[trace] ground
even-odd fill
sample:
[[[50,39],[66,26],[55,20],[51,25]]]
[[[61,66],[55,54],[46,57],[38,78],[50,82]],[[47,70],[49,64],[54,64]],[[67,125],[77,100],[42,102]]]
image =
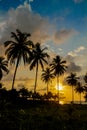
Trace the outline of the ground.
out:
[[[58,103],[57,102],[45,101],[26,101],[28,102],[23,102],[19,104],[18,102],[13,104],[11,103],[5,104],[4,102],[0,108],[0,130],[47,130],[45,129],[52,130],[86,130],[87,128],[87,105],[67,104],[63,105],[58,105]]]

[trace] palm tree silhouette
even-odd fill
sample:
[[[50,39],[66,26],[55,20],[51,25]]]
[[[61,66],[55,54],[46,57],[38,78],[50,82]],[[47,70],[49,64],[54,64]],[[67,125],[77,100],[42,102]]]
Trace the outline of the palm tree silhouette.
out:
[[[69,74],[71,75],[67,76],[66,81],[71,87],[72,85],[72,104],[74,101],[74,86],[78,85],[77,84],[78,79],[79,79],[76,75],[76,73],[71,73]]]
[[[1,80],[3,76],[3,72],[9,73],[7,72],[9,72],[8,69],[8,62],[4,57],[0,56],[0,80]]]
[[[66,63],[66,61],[61,59],[59,55],[58,55],[54,58],[53,59],[53,60],[51,64],[50,63],[51,69],[54,73],[54,74],[57,78],[58,94],[58,104],[59,102],[59,76],[63,75],[66,70],[67,66],[65,65]]]
[[[41,77],[42,80],[46,83],[47,83],[47,95],[48,93],[48,86],[50,82],[51,82],[54,77],[54,75],[51,71],[49,67],[48,67],[44,70],[43,71]]]
[[[9,62],[9,59],[11,64],[16,63],[15,72],[14,73],[12,85],[12,89],[14,89],[14,84],[16,75],[17,69],[22,58],[24,63],[24,65],[27,61],[27,57],[28,57],[30,53],[30,49],[33,44],[28,38],[30,37],[30,34],[26,33],[22,33],[21,31],[17,29],[16,32],[17,33],[11,32],[11,38],[13,38],[13,40],[8,41],[4,42],[4,44],[6,48],[5,54],[7,55],[7,58]]]
[[[38,67],[40,63],[42,69],[44,69],[44,67],[43,63],[44,63],[48,64],[47,59],[48,57],[49,59],[49,55],[44,51],[47,49],[46,47],[42,49],[41,46],[41,44],[40,43],[36,43],[32,52],[32,54],[29,59],[30,66],[30,70],[32,70],[36,65],[36,73],[35,80],[34,93],[36,93],[37,79],[38,71]]]
[[[78,82],[76,86],[75,91],[80,94],[80,105],[81,103],[81,93],[83,93],[84,89],[84,88],[80,82]]]
[[[84,77],[84,80],[87,85],[87,72]]]

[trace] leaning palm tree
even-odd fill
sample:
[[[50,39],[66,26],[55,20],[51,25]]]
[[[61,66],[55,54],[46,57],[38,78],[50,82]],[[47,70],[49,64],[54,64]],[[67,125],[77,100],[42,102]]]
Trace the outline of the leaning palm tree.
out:
[[[48,86],[50,82],[51,82],[54,77],[54,75],[51,71],[49,67],[48,67],[44,70],[43,71],[41,77],[42,80],[46,83],[47,83],[47,96],[48,94]]]
[[[64,73],[66,70],[67,66],[65,65],[66,63],[66,61],[61,59],[61,57],[57,55],[54,59],[53,57],[53,60],[51,64],[50,63],[51,69],[56,77],[57,77],[57,81],[58,91],[58,104],[59,102],[59,77],[64,74]]]
[[[78,85],[77,84],[78,79],[79,79],[76,75],[76,73],[71,73],[68,77],[67,75],[66,81],[71,87],[72,85],[72,104],[74,101],[74,86]]]
[[[30,66],[30,70],[32,70],[36,65],[36,73],[35,80],[34,93],[36,93],[37,79],[38,71],[38,67],[40,63],[42,69],[44,69],[44,67],[43,63],[44,63],[48,64],[47,59],[48,57],[49,59],[49,55],[44,51],[48,48],[44,47],[46,48],[41,48],[41,44],[40,43],[36,43],[32,52],[32,54],[29,59]]]
[[[28,38],[30,37],[30,34],[26,33],[22,33],[21,31],[17,29],[16,32],[17,33],[11,32],[11,38],[13,38],[13,40],[8,41],[4,42],[4,44],[6,48],[5,54],[7,55],[8,62],[9,60],[11,64],[15,63],[16,65],[14,74],[13,79],[12,85],[12,89],[14,89],[14,84],[16,75],[17,69],[22,58],[24,63],[25,64],[27,60],[28,55],[29,57],[30,49],[33,44]]]
[[[4,57],[0,56],[0,80],[1,80],[3,76],[3,72],[9,73],[7,72],[9,72],[8,69],[8,62]]]
[[[84,86],[82,86],[82,85],[79,81],[76,86],[75,91],[80,94],[80,105],[81,103],[81,95],[84,91]]]

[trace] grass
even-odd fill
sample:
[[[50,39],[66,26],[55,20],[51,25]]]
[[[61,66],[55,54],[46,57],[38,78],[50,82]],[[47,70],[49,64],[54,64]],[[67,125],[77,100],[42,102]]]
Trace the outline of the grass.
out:
[[[13,104],[11,103],[5,104],[0,107],[0,130],[46,130],[44,129],[51,130],[86,130],[87,128],[87,106],[85,105],[79,105],[75,104],[71,105],[72,104],[64,105],[59,105],[55,102],[47,101],[27,101],[29,102],[24,102],[20,103],[18,102]]]

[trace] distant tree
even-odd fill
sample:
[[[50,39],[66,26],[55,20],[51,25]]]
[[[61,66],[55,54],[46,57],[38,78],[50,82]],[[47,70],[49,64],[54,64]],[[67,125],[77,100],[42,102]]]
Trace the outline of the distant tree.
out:
[[[7,93],[7,92],[6,88],[0,88],[0,102],[1,100],[4,104],[7,100],[7,96],[8,98]],[[0,105],[1,105],[1,104],[0,103]]]
[[[35,80],[34,93],[36,93],[37,82],[38,70],[39,64],[40,64],[42,69],[44,69],[44,65],[42,64],[46,63],[47,65],[48,61],[47,63],[47,58],[49,58],[49,55],[44,51],[48,48],[44,47],[46,48],[41,48],[41,44],[40,43],[36,43],[32,52],[32,54],[29,59],[30,66],[30,70],[32,70],[36,65],[36,75]]]
[[[58,91],[58,103],[59,101],[59,77],[64,74],[64,73],[66,70],[67,66],[66,65],[66,61],[61,59],[61,57],[57,55],[54,59],[53,57],[53,60],[51,64],[50,63],[51,69],[56,77],[57,77],[57,81]]]
[[[77,84],[79,78],[76,76],[76,73],[71,73],[68,77],[67,75],[66,81],[71,87],[72,85],[72,104],[74,101],[74,88]]]
[[[2,87],[2,83],[0,83],[0,90]]]
[[[0,56],[0,80],[1,80],[3,76],[3,72],[6,72],[8,75],[9,70],[8,72],[8,62],[5,58]]]
[[[49,84],[52,80],[54,77],[54,75],[51,71],[49,67],[48,67],[44,70],[43,71],[41,77],[42,80],[46,83],[47,83],[47,95],[49,90],[48,89]]]
[[[84,98],[85,98],[85,102],[87,102],[87,93],[85,93]]]
[[[17,33],[11,32],[11,38],[13,38],[13,40],[8,41],[4,42],[4,44],[6,48],[5,54],[7,55],[8,62],[9,60],[11,64],[16,63],[15,72],[14,73],[12,85],[12,89],[14,89],[14,84],[16,75],[17,69],[22,58],[24,63],[24,65],[27,61],[27,56],[28,58],[31,51],[29,50],[31,50],[31,46],[33,46],[33,43],[28,39],[30,36],[30,34],[26,33],[22,33],[21,31],[17,29],[16,32]]]
[[[29,96],[29,92],[27,88],[24,87],[19,90],[19,95],[23,98],[27,99]]]
[[[12,102],[16,101],[19,97],[19,94],[17,90],[15,89],[10,89],[12,90],[8,90],[8,100]]]
[[[78,82],[75,88],[75,91],[80,94],[80,105],[81,103],[81,95],[84,91],[84,86],[81,86],[83,85],[79,82]]]
[[[48,100],[53,98],[53,96],[52,92],[48,92],[48,94],[44,93],[43,98],[44,100]]]
[[[35,100],[36,99],[40,100],[41,98],[41,97],[40,93],[36,92],[38,93],[33,92],[35,93],[32,93],[32,98]]]

